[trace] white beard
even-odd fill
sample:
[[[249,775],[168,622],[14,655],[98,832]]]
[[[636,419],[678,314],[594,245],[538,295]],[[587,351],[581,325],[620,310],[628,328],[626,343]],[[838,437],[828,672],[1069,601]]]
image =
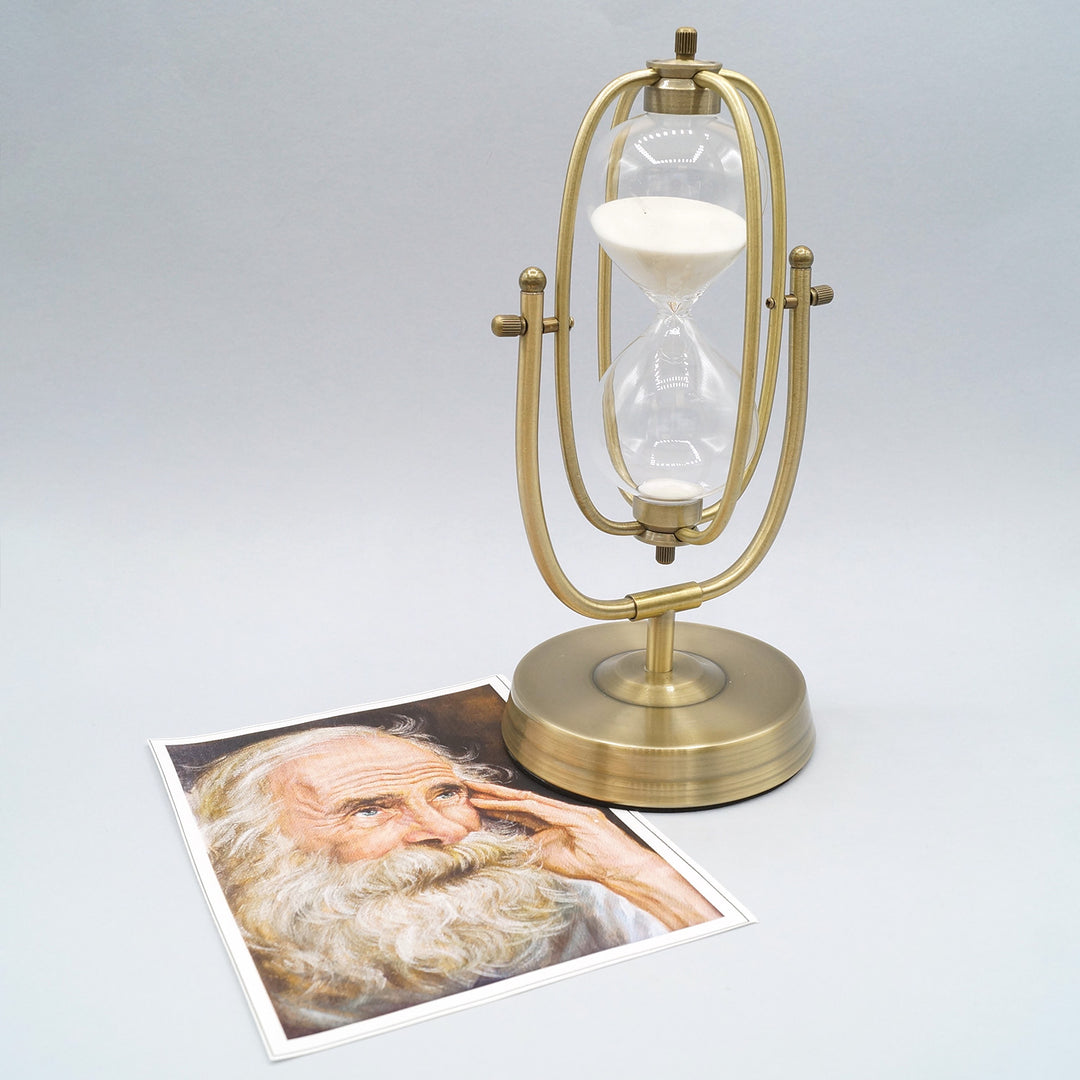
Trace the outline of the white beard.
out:
[[[474,986],[481,980],[506,977],[539,968],[556,956],[578,901],[567,881],[539,867],[534,846],[524,837],[481,831],[446,846],[410,845],[373,860],[342,864],[323,854],[301,852],[281,835],[264,835],[258,856],[237,866],[219,858],[217,869],[237,920],[285,1020],[330,1013],[348,1022]]]

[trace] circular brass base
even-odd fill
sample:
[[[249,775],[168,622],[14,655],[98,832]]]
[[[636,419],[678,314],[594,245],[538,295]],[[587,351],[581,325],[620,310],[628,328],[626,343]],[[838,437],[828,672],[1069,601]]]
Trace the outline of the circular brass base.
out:
[[[607,803],[651,809],[671,809],[716,805],[761,793],[789,779],[809,760],[815,740],[803,675],[791,660],[768,644],[739,633],[698,624],[678,623],[676,665],[681,652],[720,689],[693,704],[652,704],[666,692],[653,675],[645,679],[645,704],[629,703],[612,694],[634,697],[638,676],[625,671],[636,666],[645,630],[631,623],[606,623],[572,631],[548,640],[527,654],[517,666],[501,726],[508,751],[525,769],[557,788]]]

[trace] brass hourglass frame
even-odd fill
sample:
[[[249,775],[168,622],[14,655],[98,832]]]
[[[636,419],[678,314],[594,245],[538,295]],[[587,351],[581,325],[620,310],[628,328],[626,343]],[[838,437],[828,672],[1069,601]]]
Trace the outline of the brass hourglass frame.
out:
[[[546,583],[561,601],[580,615],[604,622],[646,622],[644,652],[631,625],[590,627],[557,637],[533,650],[519,665],[502,727],[508,747],[519,763],[549,782],[580,794],[626,805],[670,807],[719,803],[757,793],[789,778],[810,758],[813,733],[801,672],[771,646],[731,631],[679,623],[680,650],[675,649],[675,613],[690,610],[737,587],[760,564],[779,531],[792,494],[802,448],[806,414],[810,307],[832,300],[832,288],[811,285],[812,252],[802,245],[786,252],[786,198],[780,141],[771,110],[759,89],[744,76],[696,58],[696,31],[682,27],[676,34],[676,57],[615,78],[597,95],[581,123],[571,152],[561,204],[552,317],[544,318],[545,274],[530,266],[520,275],[520,315],[495,317],[491,326],[497,336],[519,336],[516,451],[519,498],[532,555]],[[614,103],[612,128],[627,120],[642,89],[647,112],[681,115],[730,112],[742,157],[747,231],[744,324],[740,395],[730,464],[723,493],[712,506],[632,499],[634,519],[619,521],[602,514],[591,499],[580,468],[572,420],[570,379],[571,269],[578,201],[587,157],[603,117]],[[790,313],[786,414],[775,479],[760,524],[744,550],[727,568],[712,577],[602,600],[588,596],[572,583],[558,562],[544,516],[539,466],[539,401],[543,334],[554,334],[558,426],[565,473],[578,506],[590,524],[610,535],[635,537],[655,546],[659,562],[671,562],[676,546],[711,544],[725,529],[760,460],[774,406],[785,309]],[[763,204],[757,146],[747,103],[754,111],[764,139],[770,188],[771,249],[764,364],[758,380],[763,290]],[[611,364],[611,260],[600,248],[597,297],[598,368],[601,378]],[[607,196],[617,196],[617,160],[608,165]],[[784,292],[785,258],[790,265],[790,291]],[[618,452],[608,424],[608,449]],[[759,434],[751,447],[755,415]]]

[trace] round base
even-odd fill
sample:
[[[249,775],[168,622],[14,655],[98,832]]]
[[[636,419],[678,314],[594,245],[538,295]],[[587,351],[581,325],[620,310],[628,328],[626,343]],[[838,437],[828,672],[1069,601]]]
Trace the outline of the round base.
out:
[[[810,758],[815,741],[803,676],[792,661],[770,645],[743,634],[698,624],[677,624],[676,647],[727,676],[718,692],[694,704],[632,704],[604,692],[597,684],[597,668],[603,684],[616,656],[641,650],[644,628],[628,623],[605,623],[569,632],[546,641],[525,656],[517,667],[501,727],[509,753],[528,771],[555,787],[606,803],[653,809],[701,807],[738,800],[770,789],[791,778]]]

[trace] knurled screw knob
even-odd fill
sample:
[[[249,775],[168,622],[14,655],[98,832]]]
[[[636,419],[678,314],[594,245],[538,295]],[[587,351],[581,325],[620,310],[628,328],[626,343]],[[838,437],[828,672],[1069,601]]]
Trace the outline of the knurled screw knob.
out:
[[[811,306],[818,306],[830,303],[834,298],[834,289],[828,285],[818,285],[811,288]]]
[[[681,60],[693,60],[696,54],[697,44],[697,32],[695,27],[679,27],[675,34],[675,58]]]
[[[526,320],[520,315],[507,314],[494,316],[491,323],[491,329],[493,334],[498,337],[507,337],[522,336],[526,332],[527,326]]]

